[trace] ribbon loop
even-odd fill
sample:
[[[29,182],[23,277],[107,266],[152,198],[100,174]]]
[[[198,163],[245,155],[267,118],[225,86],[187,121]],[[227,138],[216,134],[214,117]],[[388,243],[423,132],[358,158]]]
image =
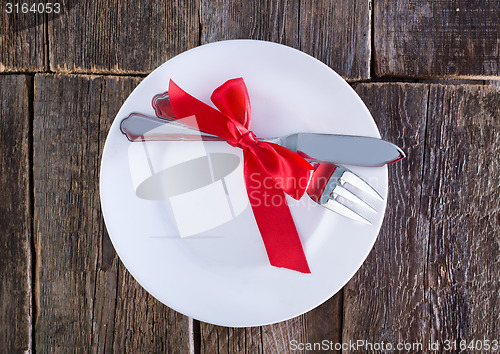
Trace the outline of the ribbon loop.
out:
[[[259,141],[250,129],[250,102],[246,86],[242,78],[229,80],[215,90],[211,98],[220,111],[209,106],[186,93],[171,80],[169,86],[169,97],[176,119],[196,116],[196,128],[224,139],[232,146],[243,149],[244,159],[244,176],[249,200],[267,252],[271,265],[295,270],[306,273],[310,273],[303,249],[285,197],[285,192],[295,199],[300,199],[305,193],[312,174],[313,167],[295,152],[276,144]],[[256,196],[270,196],[270,199],[254,198]]]

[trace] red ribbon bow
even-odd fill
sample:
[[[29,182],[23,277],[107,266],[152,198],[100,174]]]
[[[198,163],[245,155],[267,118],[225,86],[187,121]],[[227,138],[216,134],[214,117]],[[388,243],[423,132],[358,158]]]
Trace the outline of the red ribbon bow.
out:
[[[298,154],[277,144],[259,141],[249,129],[251,120],[251,107],[247,89],[242,77],[227,81],[213,92],[211,99],[219,111],[200,101],[188,94],[170,80],[168,92],[171,106],[177,119],[195,116],[198,129],[217,136],[225,140],[231,145],[242,149],[244,158],[244,178],[251,206],[265,246],[271,265],[295,270],[306,273],[310,272],[295,225],[285,198],[285,193],[298,200],[304,195],[312,175],[312,166]]]

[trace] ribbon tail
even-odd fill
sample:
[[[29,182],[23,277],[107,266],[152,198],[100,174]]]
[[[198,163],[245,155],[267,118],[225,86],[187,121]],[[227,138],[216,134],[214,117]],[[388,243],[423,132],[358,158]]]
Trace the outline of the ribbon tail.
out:
[[[272,266],[285,268],[305,273],[311,273],[303,250],[302,245],[286,200],[283,190],[276,186],[275,182],[266,173],[254,172],[247,173],[249,169],[246,162],[250,162],[249,156],[245,156],[245,182],[251,206],[266,249],[269,260]]]

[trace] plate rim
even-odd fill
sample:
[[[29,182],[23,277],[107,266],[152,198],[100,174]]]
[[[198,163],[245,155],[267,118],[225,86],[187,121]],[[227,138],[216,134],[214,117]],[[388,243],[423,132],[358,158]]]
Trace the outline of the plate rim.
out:
[[[230,324],[208,321],[186,309],[181,309],[175,304],[166,303],[162,298],[161,294],[157,294],[156,289],[152,289],[143,285],[143,284],[130,269],[133,268],[126,257],[122,257],[118,251],[115,239],[110,232],[106,215],[105,215],[102,189],[103,187],[103,176],[102,171],[105,160],[104,157],[109,149],[108,142],[110,135],[111,128],[110,128],[102,151],[99,175],[99,193],[102,213],[107,231],[114,248],[119,258],[129,273],[146,291],[163,304],[180,313],[203,322],[210,323],[217,325],[236,328],[261,326],[285,321],[303,314],[321,305],[333,296],[344,287],[365,262],[368,255],[371,252],[380,232],[382,221],[377,229],[376,234],[371,245],[363,256],[363,260],[352,273],[348,277],[346,281],[339,289],[325,297],[322,301],[306,307],[299,313],[275,321],[243,324]],[[217,46],[224,45],[229,42],[235,43],[252,42],[257,42],[268,45],[284,47],[295,52],[297,54],[305,56],[320,64],[326,69],[337,76],[354,95],[359,103],[366,111],[370,117],[375,127],[378,136],[380,139],[380,133],[376,124],[371,114],[366,106],[359,96],[349,84],[338,74],[331,68],[319,60],[297,49],[278,43],[268,41],[245,39],[234,39],[214,42],[195,47],[187,51],[183,52],[168,60],[153,71],[136,86],[123,103],[120,109],[114,119],[111,127],[115,124],[125,104],[143,85],[147,85],[153,79],[154,75],[165,65],[173,60],[179,60],[185,53],[198,51],[209,46]],[[385,170],[385,190],[387,190],[389,180],[388,175],[387,166],[384,166]],[[387,194],[386,196],[383,211],[384,215],[387,205]],[[383,222],[384,216],[381,217]],[[270,264],[266,266],[272,267]]]

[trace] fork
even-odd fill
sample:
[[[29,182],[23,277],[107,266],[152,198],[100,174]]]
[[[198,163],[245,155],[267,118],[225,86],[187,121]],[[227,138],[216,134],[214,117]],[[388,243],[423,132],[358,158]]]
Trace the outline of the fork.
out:
[[[337,165],[331,162],[311,159],[306,159],[314,168],[313,176],[307,190],[309,197],[318,204],[328,209],[341,215],[365,224],[371,225],[371,222],[344,204],[340,197],[375,213],[377,212],[372,206],[344,187],[346,183],[382,201],[382,196],[372,187],[360,177],[345,167]]]

